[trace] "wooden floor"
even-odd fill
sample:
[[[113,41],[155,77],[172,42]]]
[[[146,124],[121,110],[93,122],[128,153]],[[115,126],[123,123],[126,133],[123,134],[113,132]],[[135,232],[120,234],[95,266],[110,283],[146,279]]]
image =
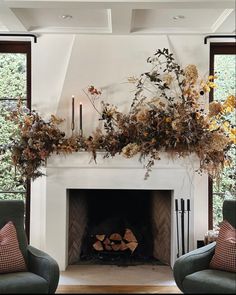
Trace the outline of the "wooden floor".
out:
[[[58,294],[66,294],[64,293],[71,294],[160,294],[162,293],[169,294],[173,293],[174,294],[178,293],[181,294],[181,291],[175,286],[155,286],[133,285],[127,285],[123,286],[119,285],[105,285],[107,286],[99,285],[59,285],[56,292]]]

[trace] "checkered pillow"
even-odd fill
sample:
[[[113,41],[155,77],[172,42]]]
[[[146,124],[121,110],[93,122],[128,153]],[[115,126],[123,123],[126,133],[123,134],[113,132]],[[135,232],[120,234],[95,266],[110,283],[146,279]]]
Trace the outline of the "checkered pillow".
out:
[[[236,229],[227,221],[225,219],[221,225],[218,237],[216,242],[215,253],[210,263],[210,268],[228,271],[232,272],[236,272]]]
[[[26,271],[26,267],[25,262],[23,256],[19,247],[16,230],[14,225],[10,220],[0,231],[0,273],[8,273],[13,272]]]

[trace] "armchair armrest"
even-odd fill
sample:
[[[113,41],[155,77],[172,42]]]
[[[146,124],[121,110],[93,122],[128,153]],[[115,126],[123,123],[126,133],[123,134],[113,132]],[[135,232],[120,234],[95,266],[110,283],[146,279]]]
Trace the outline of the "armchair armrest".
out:
[[[29,271],[30,271],[42,277],[48,282],[49,286],[49,293],[55,293],[56,289],[58,285],[59,277],[59,268],[57,262],[50,256],[42,251],[30,246],[27,247],[28,253],[28,265]]]
[[[181,291],[185,291],[183,289],[183,285],[182,285],[184,278],[188,275],[201,270],[207,269],[208,267],[215,250],[215,242],[192,251],[184,255],[177,259],[174,265],[173,270],[175,280],[177,285]]]

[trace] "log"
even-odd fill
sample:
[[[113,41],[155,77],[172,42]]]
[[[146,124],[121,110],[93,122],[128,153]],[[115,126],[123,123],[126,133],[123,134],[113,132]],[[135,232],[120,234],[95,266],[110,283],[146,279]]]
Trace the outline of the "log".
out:
[[[121,244],[115,244],[115,243],[111,245],[112,249],[115,251],[119,251],[121,246]]]
[[[115,241],[121,241],[122,239],[121,235],[118,233],[114,233],[110,235],[109,239]]]
[[[103,241],[105,238],[105,234],[99,234],[97,236],[96,234],[96,238],[100,241]]]
[[[105,250],[110,251],[112,250],[112,246],[107,244],[104,245]]]
[[[93,244],[93,248],[97,251],[103,251],[104,249],[102,244],[101,241],[97,241]]]
[[[132,253],[134,252],[138,245],[138,243],[136,242],[131,242],[126,244],[129,249],[130,249]]]
[[[104,245],[110,245],[111,243],[111,242],[107,237],[103,242]]]
[[[120,246],[120,250],[123,251],[127,250],[128,248],[125,242],[122,240]]]
[[[124,239],[125,240],[128,242],[136,242],[137,244],[137,240],[132,231],[128,228],[125,230]]]

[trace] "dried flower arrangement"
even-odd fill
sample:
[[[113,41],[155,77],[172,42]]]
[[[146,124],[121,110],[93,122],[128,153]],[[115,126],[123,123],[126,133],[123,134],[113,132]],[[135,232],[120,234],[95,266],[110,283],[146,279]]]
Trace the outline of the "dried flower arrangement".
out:
[[[214,82],[215,76],[210,76],[204,80],[198,76],[198,71],[195,65],[188,65],[184,70],[177,64],[168,49],[158,50],[153,57],[148,57],[147,62],[151,64],[151,70],[142,74],[138,79],[130,77],[129,82],[134,84],[136,90],[129,113],[125,114],[118,111],[117,107],[101,101],[102,109],[101,113],[97,108],[96,101],[101,98],[103,92],[90,85],[85,93],[94,107],[99,112],[104,124],[104,129],[98,129],[89,137],[74,136],[67,139],[57,126],[60,120],[53,116],[48,122],[43,121],[36,112],[30,112],[23,114],[19,120],[20,108],[9,118],[19,124],[20,138],[11,145],[13,162],[19,169],[24,178],[35,178],[41,175],[40,167],[52,153],[62,153],[66,154],[76,151],[84,150],[92,152],[94,158],[96,161],[96,151],[105,150],[105,157],[114,156],[119,153],[128,158],[140,153],[140,160],[148,158],[145,177],[148,177],[150,171],[156,160],[160,159],[160,152],[165,152],[174,157],[184,157],[193,153],[197,154],[200,160],[200,171],[206,171],[213,177],[217,176],[222,168],[230,163],[230,159],[227,153],[231,145],[235,143],[236,128],[228,124],[225,118],[226,113],[234,111],[236,103],[234,95],[229,96],[224,103],[212,102],[209,106],[209,111],[205,111],[201,105],[200,101],[210,90],[216,86]]]

